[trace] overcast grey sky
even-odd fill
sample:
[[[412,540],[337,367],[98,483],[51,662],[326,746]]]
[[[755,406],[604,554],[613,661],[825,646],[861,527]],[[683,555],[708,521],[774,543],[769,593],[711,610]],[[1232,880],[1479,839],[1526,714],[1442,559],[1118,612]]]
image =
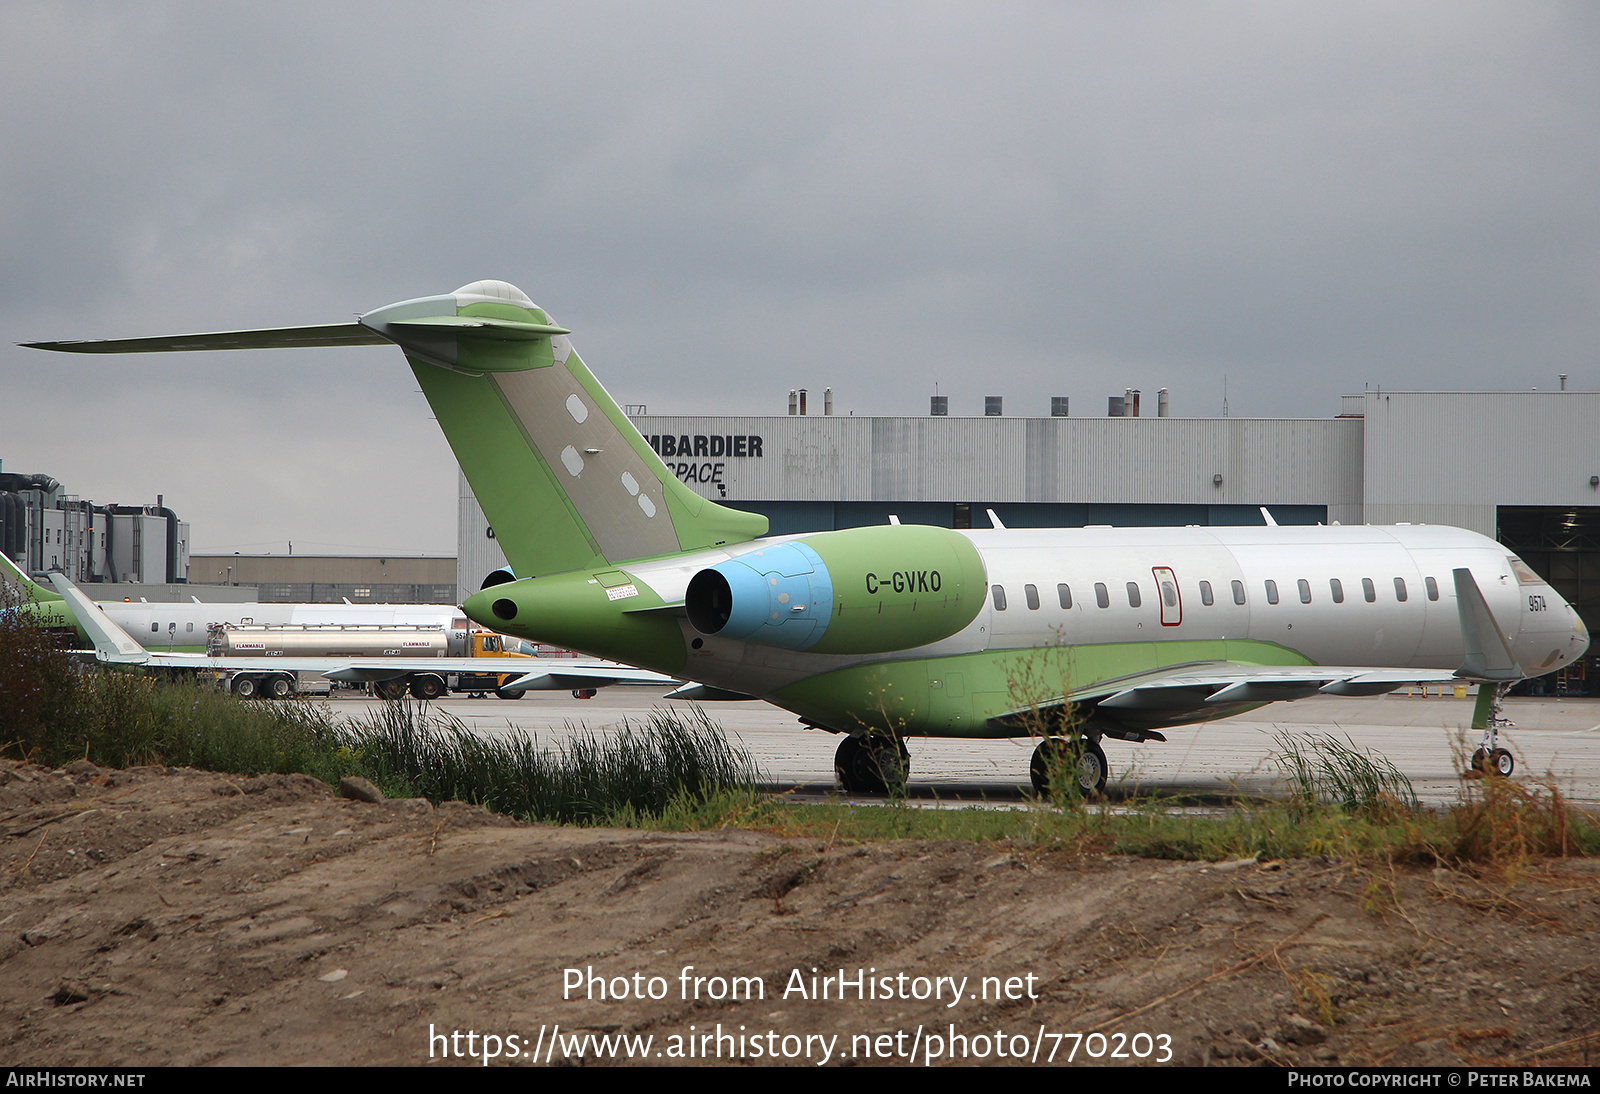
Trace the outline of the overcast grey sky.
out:
[[[0,233],[0,458],[6,471],[49,473],[99,503],[168,500],[205,551],[455,552],[455,464],[397,350],[281,351],[85,360],[14,348],[11,342],[322,322],[488,277],[512,281],[572,330],[575,347],[618,400],[673,413],[784,413],[788,388],[833,386],[841,414],[923,414],[936,382],[956,414],[981,414],[984,394],[1004,394],[1009,413],[1047,414],[1051,394],[1070,395],[1075,414],[1103,414],[1108,393],[1168,386],[1177,415],[1219,414],[1225,375],[1234,416],[1332,416],[1339,393],[1363,388],[1508,388],[1600,385],[1600,9],[1585,3],[627,4],[30,4],[0,6]]]

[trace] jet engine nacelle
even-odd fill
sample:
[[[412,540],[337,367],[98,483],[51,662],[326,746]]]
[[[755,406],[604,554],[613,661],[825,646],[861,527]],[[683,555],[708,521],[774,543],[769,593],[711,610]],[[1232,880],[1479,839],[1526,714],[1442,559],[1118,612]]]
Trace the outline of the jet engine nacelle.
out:
[[[954,635],[973,621],[981,608],[987,576],[980,556],[969,539],[949,529],[916,525],[891,525],[826,532],[757,548],[695,574],[688,586],[684,605],[691,624],[701,633],[785,648],[822,653],[853,654],[888,652],[918,647]]]

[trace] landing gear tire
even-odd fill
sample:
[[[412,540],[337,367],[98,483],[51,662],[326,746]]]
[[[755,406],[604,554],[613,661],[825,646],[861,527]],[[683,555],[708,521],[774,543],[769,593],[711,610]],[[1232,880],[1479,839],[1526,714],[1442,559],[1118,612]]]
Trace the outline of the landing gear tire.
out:
[[[1511,753],[1503,748],[1496,748],[1489,755],[1487,771],[1492,774],[1505,778],[1510,777],[1515,769],[1515,760]]]
[[[270,699],[281,700],[292,698],[295,693],[294,685],[288,678],[279,676],[267,680],[263,689],[265,697]]]
[[[839,745],[835,758],[835,773],[840,786],[847,793],[876,794],[903,793],[909,773],[909,753],[901,742],[886,735],[870,734],[858,737],[846,737]]]
[[[430,701],[438,698],[443,694],[445,689],[444,682],[437,676],[429,674],[414,677],[409,685],[412,696],[420,700]]]
[[[232,686],[232,690],[237,697],[243,699],[251,699],[257,697],[259,689],[259,682],[255,677],[242,676],[235,679]]]
[[[407,689],[405,679],[396,679],[376,682],[373,686],[375,694],[380,698],[387,700],[399,700],[405,696]]]
[[[594,698],[597,693],[597,689],[589,688],[583,688],[581,689],[573,689],[572,694],[574,699],[585,700]]]
[[[495,688],[495,695],[499,698],[505,700],[518,700],[524,697],[526,691],[520,690],[508,690],[502,687]]]
[[[1104,752],[1097,743],[1082,739],[1048,738],[1037,747],[1030,763],[1030,778],[1035,791],[1041,797],[1049,795],[1051,770],[1066,772],[1074,779],[1078,792],[1087,797],[1103,793],[1109,774],[1109,768]]]

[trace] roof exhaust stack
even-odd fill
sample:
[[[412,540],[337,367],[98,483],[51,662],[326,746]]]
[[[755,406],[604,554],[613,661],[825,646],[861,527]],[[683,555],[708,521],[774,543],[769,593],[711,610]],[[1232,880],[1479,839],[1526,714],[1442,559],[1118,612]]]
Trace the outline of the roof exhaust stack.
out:
[[[1169,394],[1168,389],[1163,387],[1158,390],[1158,417],[1164,418],[1169,416]]]
[[[798,412],[798,393],[796,389],[791,389],[789,393],[789,407],[788,412],[790,416],[795,416]]]

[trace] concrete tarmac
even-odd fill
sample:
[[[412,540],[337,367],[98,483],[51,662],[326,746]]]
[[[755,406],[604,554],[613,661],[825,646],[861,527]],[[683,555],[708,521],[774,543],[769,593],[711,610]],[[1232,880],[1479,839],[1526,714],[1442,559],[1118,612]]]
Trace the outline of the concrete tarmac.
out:
[[[1373,698],[1315,698],[1275,704],[1230,719],[1165,731],[1167,743],[1105,741],[1114,799],[1136,794],[1201,805],[1282,793],[1286,785],[1273,761],[1281,735],[1329,734],[1386,757],[1410,779],[1422,801],[1432,804],[1455,803],[1471,784],[1460,774],[1481,736],[1470,729],[1473,699],[1409,696],[1403,693]],[[1516,756],[1515,780],[1553,784],[1574,803],[1600,807],[1600,700],[1563,698],[1508,699],[1504,713],[1516,724],[1500,740]],[[450,698],[432,704],[478,732],[492,735],[519,730],[553,743],[581,726],[602,732],[645,722],[656,708],[691,714],[693,705],[664,699],[665,688],[619,686],[601,690],[593,700],[576,700],[567,692],[529,693],[521,700]],[[1034,741],[908,738],[911,761],[910,797],[925,802],[1022,802],[1031,794],[1027,772]],[[761,701],[699,704],[709,718],[743,743],[775,784],[810,798],[834,793],[833,758],[838,736],[801,727],[794,715]],[[364,698],[334,699],[334,710],[357,717],[379,703]]]

